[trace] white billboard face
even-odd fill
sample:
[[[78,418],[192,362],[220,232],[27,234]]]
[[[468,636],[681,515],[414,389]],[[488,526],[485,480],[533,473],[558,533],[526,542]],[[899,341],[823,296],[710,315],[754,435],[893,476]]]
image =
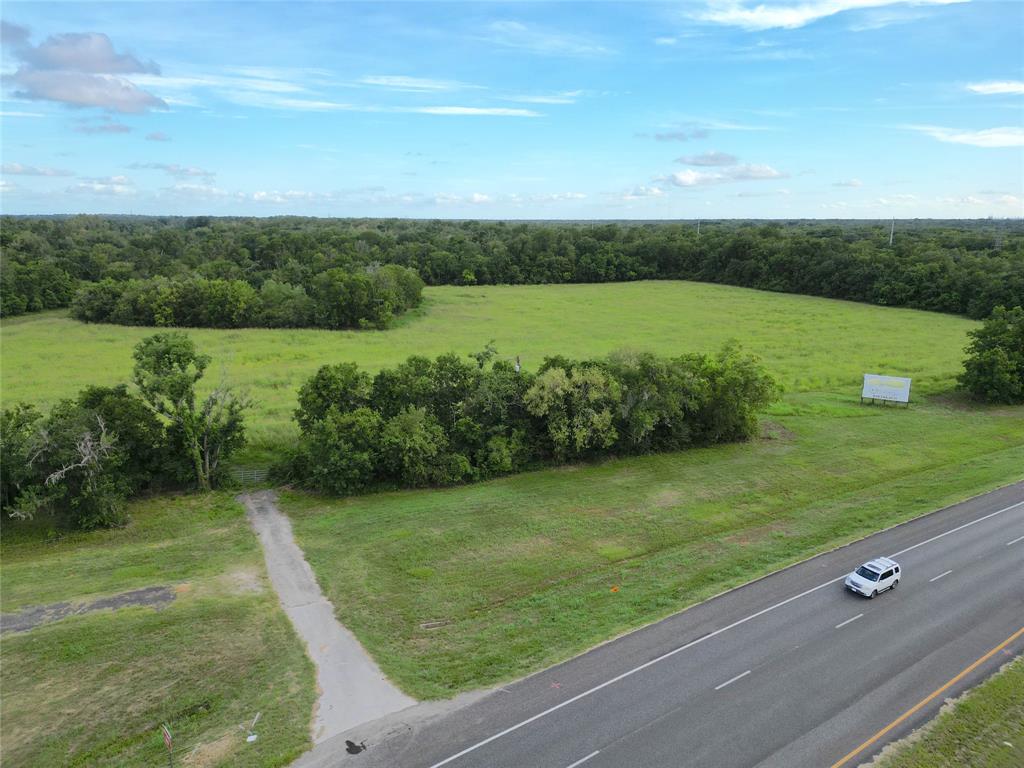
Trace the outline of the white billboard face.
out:
[[[864,374],[863,386],[861,398],[872,399],[904,403],[909,403],[911,387],[911,379],[907,378],[887,376],[872,374]]]

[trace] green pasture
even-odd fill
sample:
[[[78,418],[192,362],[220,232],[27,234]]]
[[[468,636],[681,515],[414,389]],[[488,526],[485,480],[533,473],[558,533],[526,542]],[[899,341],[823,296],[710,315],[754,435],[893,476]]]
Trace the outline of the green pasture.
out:
[[[352,360],[372,372],[416,354],[471,353],[493,339],[502,357],[520,357],[525,367],[535,369],[546,355],[599,356],[623,346],[667,355],[714,350],[733,337],[762,359],[789,392],[830,391],[857,396],[863,372],[913,376],[916,395],[950,389],[959,370],[967,332],[977,324],[959,317],[733,287],[687,282],[656,281],[618,284],[532,286],[436,287],[425,290],[425,303],[388,331],[261,330],[189,330],[201,350],[215,358],[207,374],[210,385],[224,379],[248,390],[258,403],[250,421],[251,455],[266,454],[296,433],[291,419],[298,387],[323,364]],[[78,323],[60,311],[6,319],[0,326],[2,396],[5,402],[23,400],[47,405],[90,384],[113,384],[130,379],[132,346],[154,329]]]
[[[0,761],[6,766],[157,766],[167,764],[159,725],[167,722],[174,735],[175,766],[284,766],[308,747],[315,688],[313,668],[269,584],[261,551],[239,504],[223,493],[206,496],[170,496],[131,504],[132,523],[124,529],[67,535],[58,535],[44,518],[25,525],[5,520],[2,542],[3,613],[58,602],[80,603],[148,586],[171,586],[177,597],[165,607],[127,607],[72,616],[22,633],[4,634],[0,648],[0,677],[3,693],[0,715]],[[249,744],[239,726],[260,712],[257,741]]]

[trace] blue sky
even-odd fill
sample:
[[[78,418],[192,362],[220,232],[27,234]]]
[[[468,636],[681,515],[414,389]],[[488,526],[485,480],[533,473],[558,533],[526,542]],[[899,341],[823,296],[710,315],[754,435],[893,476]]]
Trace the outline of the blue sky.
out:
[[[105,213],[523,218],[830,218],[1023,216],[1024,201],[1024,2],[838,0],[699,0],[671,3],[223,3],[3,3],[2,209],[6,213]]]

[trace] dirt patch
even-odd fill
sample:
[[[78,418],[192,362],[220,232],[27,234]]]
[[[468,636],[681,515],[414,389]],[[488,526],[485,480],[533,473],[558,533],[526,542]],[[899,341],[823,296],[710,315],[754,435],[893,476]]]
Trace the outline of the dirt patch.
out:
[[[233,594],[258,594],[264,592],[264,583],[259,572],[255,569],[239,569],[230,572],[224,576],[228,583],[230,590]]]
[[[184,764],[193,768],[206,768],[220,764],[235,750],[239,737],[229,732],[215,741],[198,745],[194,748],[184,760]]]
[[[115,610],[130,606],[147,606],[159,609],[176,599],[176,592],[174,588],[167,586],[154,586],[122,593],[83,604],[75,604],[64,602],[30,607],[16,613],[3,614],[0,618],[0,633],[28,631],[38,626],[68,617],[105,609]]]
[[[797,436],[796,433],[788,429],[778,422],[770,421],[763,421],[761,425],[761,431],[760,438],[766,440],[776,440],[789,442],[795,440]]]
[[[665,489],[651,496],[650,501],[653,506],[659,508],[667,508],[677,506],[683,499],[683,495],[681,491],[670,489]]]

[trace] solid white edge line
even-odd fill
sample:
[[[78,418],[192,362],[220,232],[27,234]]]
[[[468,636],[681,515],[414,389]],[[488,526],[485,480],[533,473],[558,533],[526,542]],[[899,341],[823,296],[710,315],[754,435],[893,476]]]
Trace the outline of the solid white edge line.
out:
[[[576,768],[600,753],[600,750],[595,750],[595,751],[583,758],[566,767],[568,768]]]
[[[714,690],[719,690],[744,677],[751,674],[751,670],[748,670],[728,680],[717,686],[715,686]]]
[[[835,629],[839,629],[864,616],[863,612],[851,618],[846,620],[835,626]]]
[[[1010,541],[1006,543],[1006,547],[1017,543],[1021,541],[1024,541],[1024,536],[1022,536]]]
[[[558,710],[677,654],[727,631],[741,625],[846,578],[844,574],[816,586],[709,633],[625,672],[528,718],[460,751],[441,761],[434,764],[429,768],[440,768],[469,753],[552,713]],[[1024,506],[1022,501],[962,525],[893,554],[889,557],[895,557],[924,545],[1018,507]]]
[[[930,579],[929,578],[929,582],[934,582],[953,572],[952,570],[948,570],[940,574]]]

